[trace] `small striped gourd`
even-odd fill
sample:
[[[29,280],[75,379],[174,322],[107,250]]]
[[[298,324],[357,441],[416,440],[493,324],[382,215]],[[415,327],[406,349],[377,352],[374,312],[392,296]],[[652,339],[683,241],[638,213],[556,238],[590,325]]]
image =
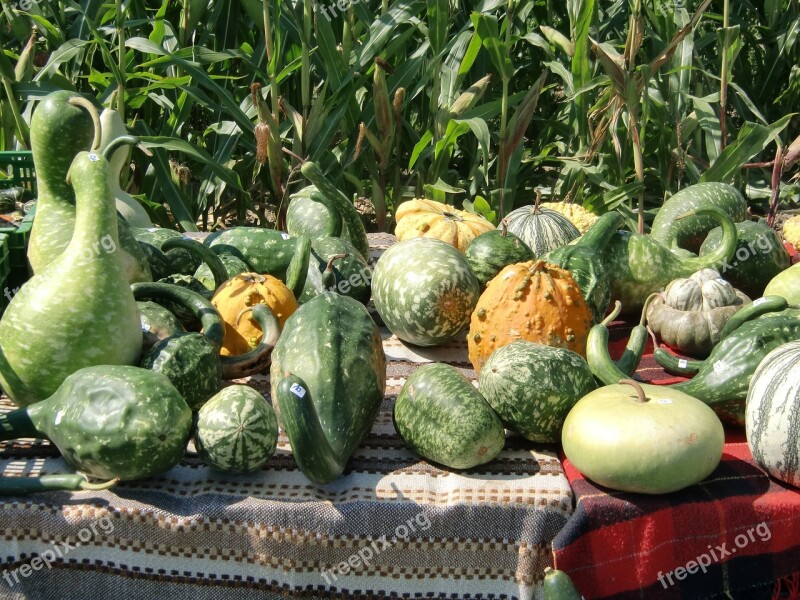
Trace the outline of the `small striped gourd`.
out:
[[[750,382],[745,409],[745,425],[748,444],[755,461],[772,476],[796,487],[800,487],[800,340],[781,345],[770,352],[759,364]]]
[[[554,210],[539,207],[538,200],[536,204],[515,209],[505,217],[508,223],[508,231],[516,235],[531,248],[537,258],[552,250],[566,245],[580,236],[580,232],[574,224],[565,216]]]

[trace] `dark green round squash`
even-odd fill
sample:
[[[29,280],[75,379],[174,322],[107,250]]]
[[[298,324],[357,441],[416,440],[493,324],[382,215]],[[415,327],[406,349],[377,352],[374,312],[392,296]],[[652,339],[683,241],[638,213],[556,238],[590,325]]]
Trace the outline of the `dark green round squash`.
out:
[[[517,236],[505,229],[486,232],[474,238],[468,246],[465,252],[465,257],[480,284],[484,286],[500,272],[505,266],[534,259],[533,251]]]

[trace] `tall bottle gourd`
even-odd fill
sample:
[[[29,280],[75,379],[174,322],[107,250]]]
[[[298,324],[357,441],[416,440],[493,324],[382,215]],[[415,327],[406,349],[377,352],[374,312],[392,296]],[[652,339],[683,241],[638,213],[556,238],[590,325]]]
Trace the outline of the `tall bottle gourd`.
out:
[[[76,197],[77,210],[73,236],[65,250],[23,286],[10,303],[0,321],[0,384],[17,405],[24,406],[51,397],[67,376],[82,368],[97,365],[132,365],[138,363],[142,341],[139,313],[124,269],[117,228],[117,215],[108,182],[109,165],[105,157],[81,151],[72,162],[69,175]]]

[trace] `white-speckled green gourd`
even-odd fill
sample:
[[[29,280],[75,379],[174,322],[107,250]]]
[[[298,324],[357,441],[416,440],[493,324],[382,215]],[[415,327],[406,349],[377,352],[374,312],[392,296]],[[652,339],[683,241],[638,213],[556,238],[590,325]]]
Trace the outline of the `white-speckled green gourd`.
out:
[[[64,180],[76,153],[98,147],[100,141],[99,116],[91,103],[75,93],[67,91],[49,93],[34,110],[31,120],[30,136],[38,191],[36,214],[32,227],[28,250],[28,258],[34,274],[40,272],[66,249],[72,236],[76,218],[75,192]],[[151,281],[152,277],[147,259],[124,219],[118,219],[118,243],[124,269],[128,282]],[[114,201],[113,192],[108,189],[108,200]],[[95,143],[91,142],[93,129],[95,133]]]
[[[302,305],[290,316],[274,349],[270,374],[271,396],[277,407],[281,424],[289,439],[294,457],[305,476],[313,482],[322,484],[332,482],[342,474],[350,457],[370,430],[382,402],[386,383],[386,362],[379,330],[364,305],[351,298],[331,292],[324,292]]]
[[[0,441],[26,437],[49,439],[57,448],[68,465],[89,477],[108,481],[141,479],[162,473],[177,464],[182,457],[191,432],[192,414],[185,401],[164,375],[136,367],[103,365],[82,369],[67,377],[53,395],[41,402],[0,415]],[[68,476],[47,475],[39,478],[0,478],[0,493],[22,493],[55,489],[98,489],[91,484]]]
[[[67,376],[82,368],[95,365],[132,365],[138,362],[142,345],[142,334],[139,313],[125,273],[117,233],[117,215],[108,185],[108,163],[104,157],[81,151],[74,160],[69,173],[78,203],[74,234],[66,250],[26,283],[13,298],[0,321],[0,384],[17,405],[26,405],[51,397]]]

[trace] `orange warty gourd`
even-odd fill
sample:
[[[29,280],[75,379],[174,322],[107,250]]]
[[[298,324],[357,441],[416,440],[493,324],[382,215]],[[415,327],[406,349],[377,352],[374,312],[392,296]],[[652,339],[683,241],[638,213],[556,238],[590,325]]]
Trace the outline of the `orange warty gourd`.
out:
[[[272,310],[282,329],[287,318],[297,309],[298,305],[292,291],[280,280],[272,276],[255,273],[242,273],[228,280],[217,289],[211,300],[212,305],[216,308],[225,324],[225,331],[222,348],[220,354],[226,356],[243,354],[254,348],[261,341],[262,333],[257,324],[252,318],[252,313],[242,314],[247,308],[260,303],[265,304]]]
[[[495,350],[514,341],[523,340],[569,349],[585,357],[587,336],[592,325],[591,314],[578,286],[568,271],[547,263],[542,260],[519,263],[505,267],[487,286],[471,316],[470,328],[467,340],[470,360],[477,373]]]
[[[414,199],[402,203],[396,211],[395,218],[397,223],[395,231],[396,237],[401,241],[417,237],[428,237],[438,239],[455,246],[461,253],[465,252],[468,245],[477,235],[496,229],[489,221],[478,215],[459,210],[450,205],[430,200]]]

